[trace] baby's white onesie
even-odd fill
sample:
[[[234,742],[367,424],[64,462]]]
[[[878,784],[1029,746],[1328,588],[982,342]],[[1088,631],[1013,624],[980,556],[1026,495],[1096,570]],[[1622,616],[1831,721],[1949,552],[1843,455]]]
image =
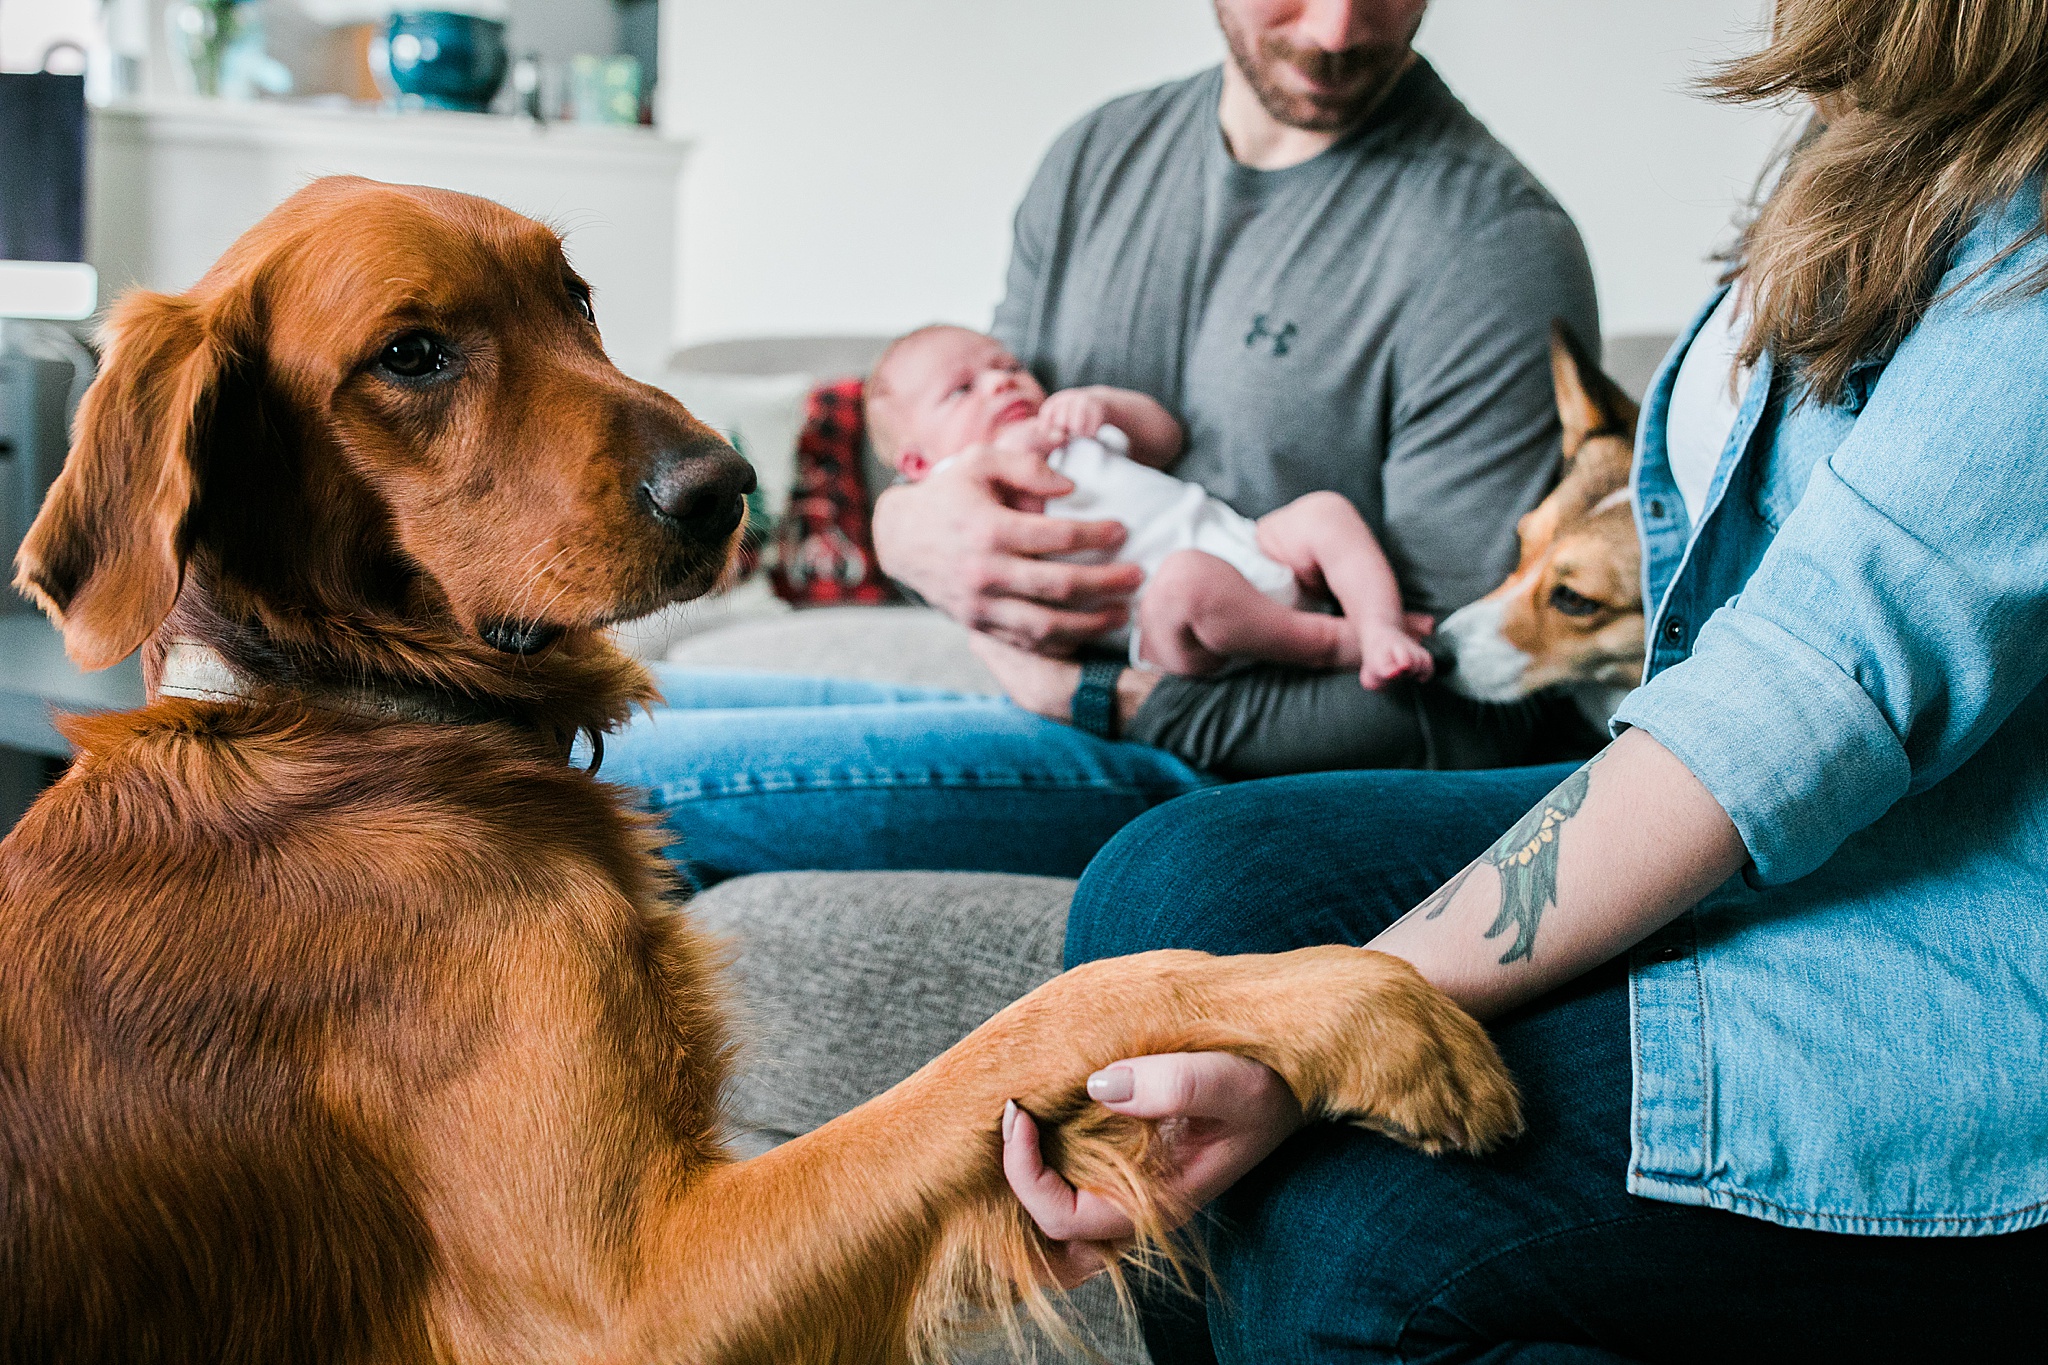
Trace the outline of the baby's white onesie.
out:
[[[1117,553],[1072,557],[1093,562],[1130,562],[1144,569],[1147,584],[1166,556],[1183,549],[1201,550],[1232,565],[1263,594],[1286,607],[1301,606],[1301,592],[1294,572],[1259,549],[1256,524],[1198,486],[1130,459],[1127,434],[1115,426],[1105,425],[1094,438],[1074,438],[1047,457],[1052,468],[1076,484],[1074,493],[1048,503],[1046,514],[1074,520],[1114,520],[1126,526],[1127,539]],[[1107,644],[1128,645],[1133,664],[1139,663],[1135,620],[1130,627],[1102,638]]]

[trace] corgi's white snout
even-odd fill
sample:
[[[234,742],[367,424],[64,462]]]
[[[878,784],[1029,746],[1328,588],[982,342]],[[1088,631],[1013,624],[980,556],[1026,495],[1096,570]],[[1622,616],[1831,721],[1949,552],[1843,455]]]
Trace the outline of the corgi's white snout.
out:
[[[1445,681],[1453,691],[1476,700],[1488,702],[1512,702],[1526,695],[1523,682],[1532,658],[1508,642],[1500,632],[1505,613],[1505,602],[1482,600],[1459,609],[1440,625],[1436,635],[1449,646],[1456,662]]]

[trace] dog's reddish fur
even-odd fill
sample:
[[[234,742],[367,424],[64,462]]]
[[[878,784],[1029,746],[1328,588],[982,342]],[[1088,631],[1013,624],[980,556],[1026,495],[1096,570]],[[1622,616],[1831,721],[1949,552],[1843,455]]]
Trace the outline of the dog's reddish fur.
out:
[[[1397,960],[1340,947],[1243,960],[1167,952],[1091,965],[1036,991],[887,1095],[764,1158],[731,1163],[715,1139],[725,1056],[713,952],[682,917],[654,832],[619,793],[562,764],[564,736],[613,724],[652,692],[645,672],[604,643],[599,626],[711,585],[733,545],[681,543],[634,501],[649,450],[695,449],[707,468],[726,458],[682,408],[608,366],[552,233],[493,205],[440,191],[318,181],[255,228],[186,296],[133,295],[114,312],[104,373],[82,411],[74,454],[19,557],[20,582],[50,610],[82,664],[104,666],[143,644],[153,689],[172,638],[203,641],[229,663],[252,695],[239,703],[160,698],[139,712],[66,721],[78,758],[0,849],[0,1358],[25,1361],[897,1361],[928,1345],[957,1313],[1040,1294],[1040,1241],[1000,1181],[997,1126],[1006,1098],[1041,1116],[1056,1165],[1160,1221],[1151,1131],[1087,1104],[1081,1083],[1100,1064],[1147,1051],[1223,1047],[1273,1064],[1312,1113],[1374,1125],[1430,1149],[1495,1142],[1517,1125],[1514,1093],[1481,1029]],[[392,336],[422,327],[455,339],[465,368],[430,392],[386,382],[373,366]],[[380,718],[319,700],[340,686],[432,696],[483,713],[462,724]],[[517,655],[484,642],[490,621],[546,626],[545,648]]]

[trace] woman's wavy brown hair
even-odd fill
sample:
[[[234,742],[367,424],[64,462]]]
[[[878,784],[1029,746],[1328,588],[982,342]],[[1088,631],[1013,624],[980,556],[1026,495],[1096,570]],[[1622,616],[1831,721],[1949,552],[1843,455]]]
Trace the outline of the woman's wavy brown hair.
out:
[[[1930,304],[1954,248],[1976,212],[2010,197],[2048,163],[2048,0],[1777,0],[1770,43],[1761,51],[1723,66],[1708,82],[1719,98],[1752,103],[1805,95],[1819,110],[1814,124],[1789,155],[1776,185],[1742,237],[1738,256],[1752,322],[1741,359],[1751,363],[1766,351],[1799,369],[1814,396],[1831,401],[1859,360],[1888,353],[1916,325]],[[2048,271],[2026,280],[2026,289],[2048,288]]]

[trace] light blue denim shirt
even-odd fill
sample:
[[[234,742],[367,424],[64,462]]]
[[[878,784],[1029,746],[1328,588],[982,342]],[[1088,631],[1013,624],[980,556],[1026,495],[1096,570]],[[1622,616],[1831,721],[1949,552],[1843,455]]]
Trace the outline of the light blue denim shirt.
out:
[[[1937,302],[1888,360],[1861,367],[1841,404],[1806,403],[1784,370],[1760,365],[1692,533],[1667,462],[1666,424],[1676,367],[1706,311],[1663,365],[1644,410],[1633,489],[1642,537],[1651,647],[1644,680],[1614,722],[1648,730],[1701,779],[1733,820],[1753,859],[1747,871],[1632,954],[1634,1089],[1629,1190],[1656,1199],[1718,1207],[1801,1228],[1888,1235],[1986,1235],[2048,1223],[2048,660],[2048,297],[2012,287],[2048,263],[2048,242],[2022,239],[2041,217],[2038,185],[2010,204],[1982,216],[1956,251]]]

